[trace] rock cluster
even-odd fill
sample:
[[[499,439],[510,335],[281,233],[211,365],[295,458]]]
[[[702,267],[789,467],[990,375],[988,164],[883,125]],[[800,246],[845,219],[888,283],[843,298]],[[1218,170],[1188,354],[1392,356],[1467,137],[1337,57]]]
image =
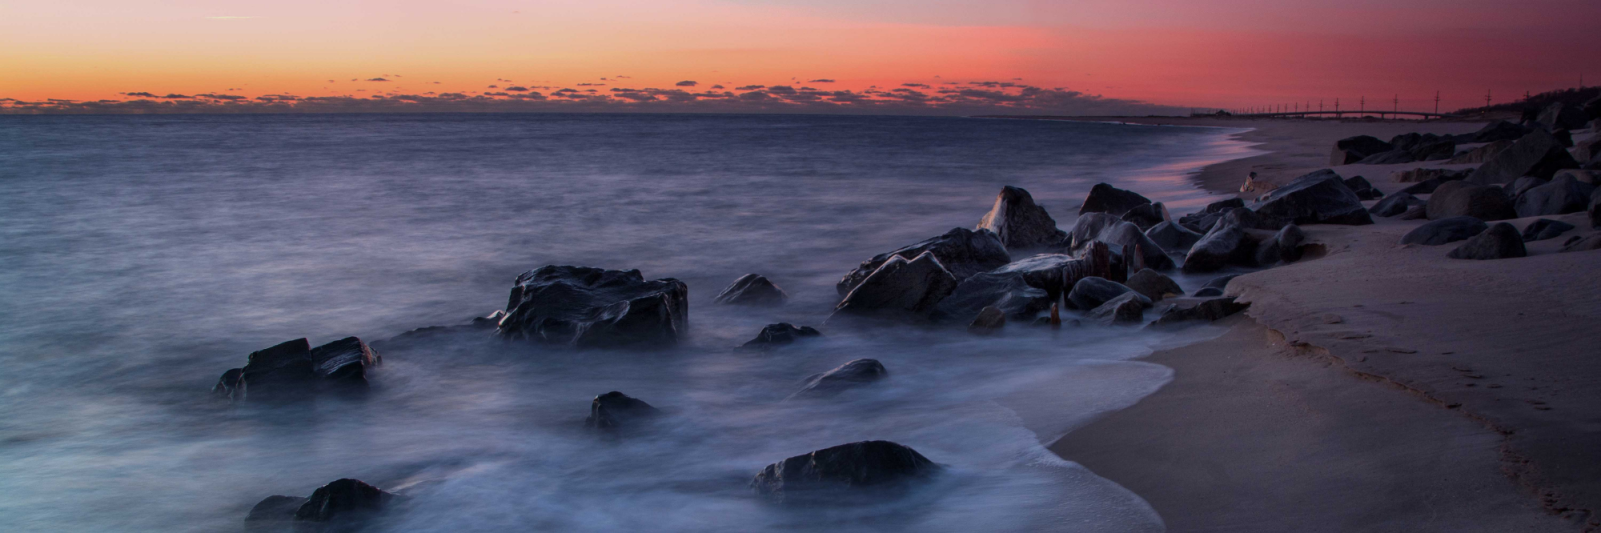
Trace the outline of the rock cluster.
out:
[[[671,278],[647,281],[638,270],[621,271],[571,266],[547,266],[519,275],[511,291],[505,317],[500,322],[497,332],[501,337],[585,348],[644,347],[672,346],[687,329],[688,291],[686,283]]]
[[[368,389],[367,370],[380,364],[382,360],[378,353],[356,337],[349,337],[313,348],[305,338],[288,341],[250,354],[246,366],[226,371],[212,389],[215,394],[237,401],[279,401],[308,399],[321,392],[359,392]]]

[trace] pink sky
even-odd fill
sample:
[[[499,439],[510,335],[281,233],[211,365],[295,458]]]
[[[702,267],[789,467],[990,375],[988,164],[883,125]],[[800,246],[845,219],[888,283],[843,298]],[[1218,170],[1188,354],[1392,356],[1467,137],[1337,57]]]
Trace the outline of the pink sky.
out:
[[[125,93],[319,97],[457,93],[474,96],[518,85],[549,96],[554,90],[670,89],[683,80],[697,81],[690,91],[762,85],[859,92],[921,82],[935,89],[948,82],[1002,81],[1117,102],[1145,102],[1181,107],[1236,107],[1366,97],[1384,109],[1399,94],[1403,108],[1432,109],[1435,90],[1442,91],[1442,110],[1482,104],[1487,89],[1499,100],[1578,84],[1581,73],[1601,81],[1601,41],[1594,37],[1601,6],[1596,0],[1390,0],[1045,1],[1041,0],[670,0],[649,2],[620,0],[320,1],[165,1],[57,0],[0,4],[0,97],[26,101],[126,99]],[[1069,113],[1078,99],[1054,99]]]

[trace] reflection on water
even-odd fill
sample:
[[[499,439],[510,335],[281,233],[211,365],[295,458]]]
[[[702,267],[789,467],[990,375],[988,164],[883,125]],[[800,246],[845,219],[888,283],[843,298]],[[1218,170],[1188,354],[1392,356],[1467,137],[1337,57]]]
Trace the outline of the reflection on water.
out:
[[[1011,329],[998,338],[929,330],[830,331],[823,338],[768,353],[732,349],[772,321],[819,325],[836,298],[832,284],[859,261],[877,253],[978,221],[1002,183],[1025,187],[1067,227],[1084,192],[1097,180],[1132,187],[1181,211],[1207,200],[1180,179],[1219,137],[1218,131],[1054,122],[870,117],[465,115],[459,116],[171,117],[6,117],[0,120],[0,397],[0,529],[11,531],[212,531],[236,528],[251,505],[269,494],[302,495],[337,477],[357,477],[414,496],[382,526],[404,531],[607,530],[1139,531],[1160,529],[1160,520],[1133,494],[1045,451],[1040,444],[1101,413],[1132,403],[1169,379],[1167,368],[1127,360],[1184,337],[1119,328]],[[417,326],[453,324],[502,306],[515,274],[548,263],[642,269],[648,277],[679,277],[691,286],[691,336],[679,349],[648,353],[552,350],[460,332],[409,343],[374,344],[386,357],[366,401],[324,400],[299,406],[224,406],[208,400],[205,389],[253,350],[303,335],[316,344],[353,334],[375,341]],[[867,438],[898,441],[951,468],[938,482],[895,504],[824,512],[779,510],[753,499],[745,484],[766,463],[823,447]],[[612,389],[647,400],[671,415],[650,432],[606,440],[581,428],[589,399]],[[862,356],[883,361],[891,378],[836,398],[785,401],[805,377]],[[794,297],[784,308],[753,310],[712,305],[714,293],[746,271],[766,274]]]

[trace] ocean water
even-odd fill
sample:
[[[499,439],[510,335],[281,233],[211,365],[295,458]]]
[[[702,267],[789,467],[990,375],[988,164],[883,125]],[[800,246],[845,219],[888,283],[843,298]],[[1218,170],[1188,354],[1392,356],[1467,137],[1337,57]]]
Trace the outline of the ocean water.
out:
[[[1058,435],[1156,390],[1171,377],[1167,368],[1134,360],[1155,348],[1212,334],[1088,326],[1053,330],[1014,325],[995,338],[923,329],[832,330],[819,340],[765,353],[734,349],[769,322],[820,325],[837,299],[833,283],[871,255],[978,222],[1002,185],[1023,186],[1067,228],[1090,185],[1103,181],[1144,193],[1180,214],[1211,200],[1184,177],[1200,165],[1241,152],[1224,130],[1068,122],[905,117],[602,115],[317,115],[305,116],[0,117],[0,531],[235,531],[253,504],[272,494],[304,495],[336,478],[353,477],[408,494],[408,504],[373,523],[372,531],[1161,531],[1161,519],[1136,495],[1043,448]],[[679,348],[655,352],[570,351],[459,333],[387,349],[365,400],[328,398],[293,406],[228,405],[207,393],[222,371],[243,365],[249,352],[301,336],[317,344],[352,335],[376,342],[417,327],[458,324],[502,307],[516,274],[550,263],[642,270],[648,278],[676,277],[690,286],[690,333]],[[827,446],[868,439],[900,441],[949,468],[936,481],[896,502],[831,509],[785,509],[756,500],[746,485],[765,464]],[[615,389],[647,401],[671,415],[649,434],[605,439],[581,428],[590,398]],[[788,399],[806,377],[863,356],[883,361],[890,379],[825,401]],[[789,304],[768,310],[713,305],[714,294],[746,272],[762,273],[791,293]],[[1179,278],[1190,289],[1206,280]]]

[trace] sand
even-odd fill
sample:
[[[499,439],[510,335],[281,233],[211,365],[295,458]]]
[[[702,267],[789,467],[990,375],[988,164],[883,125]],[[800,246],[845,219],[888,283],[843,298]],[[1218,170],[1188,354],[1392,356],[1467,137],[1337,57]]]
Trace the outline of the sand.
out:
[[[1326,256],[1235,278],[1228,291],[1253,304],[1244,316],[1228,320],[1229,332],[1216,340],[1160,352],[1147,360],[1175,368],[1174,382],[1135,405],[1082,427],[1053,444],[1052,449],[1147,498],[1173,531],[1537,531],[1596,530],[1601,506],[1601,351],[1592,335],[1601,316],[1601,252],[1555,253],[1564,237],[1531,244],[1531,257],[1490,261],[1455,260],[1444,257],[1453,246],[1398,246],[1400,236],[1423,221],[1381,220],[1371,227],[1308,226],[1309,237],[1329,249]],[[1208,168],[1199,179],[1211,189],[1240,181],[1228,177],[1252,168],[1275,183],[1324,167],[1334,139],[1365,132],[1382,138],[1407,131],[1461,132],[1476,129],[1478,124],[1262,122],[1246,138],[1277,133],[1259,148],[1286,150]],[[1360,172],[1385,191],[1396,190],[1388,172],[1422,165],[1332,167],[1346,177]],[[1581,227],[1569,235],[1590,232],[1581,214],[1553,217]]]

